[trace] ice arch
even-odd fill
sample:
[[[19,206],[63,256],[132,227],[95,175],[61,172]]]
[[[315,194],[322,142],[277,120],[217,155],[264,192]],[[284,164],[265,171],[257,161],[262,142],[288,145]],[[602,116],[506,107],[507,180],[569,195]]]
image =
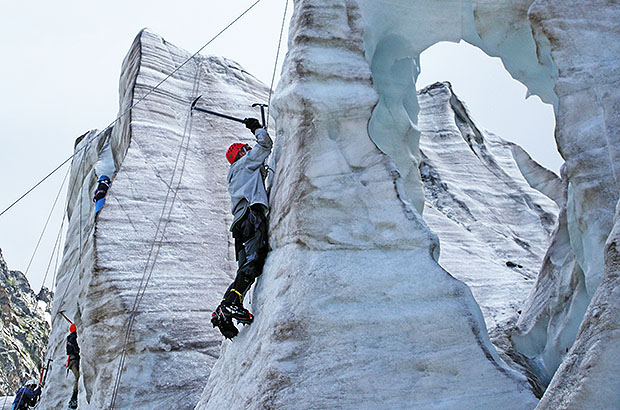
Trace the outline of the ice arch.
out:
[[[566,161],[561,173],[565,188],[561,219],[543,269],[518,326],[519,342],[550,377],[571,348],[587,305],[595,294],[605,274],[604,248],[614,223],[614,212],[620,192],[619,170],[620,152],[619,121],[617,111],[609,108],[619,104],[618,82],[620,46],[617,22],[620,12],[615,2],[593,1],[576,4],[565,0],[526,0],[514,1],[460,0],[439,2],[430,0],[386,1],[358,0],[364,20],[364,37],[366,58],[371,67],[374,85],[379,97],[379,103],[373,112],[368,133],[382,151],[390,155],[404,175],[410,201],[421,211],[420,182],[414,173],[419,160],[414,151],[420,137],[415,125],[418,105],[409,97],[401,99],[402,90],[415,83],[419,70],[419,55],[425,49],[440,41],[466,41],[492,56],[500,57],[507,71],[543,101],[554,105],[556,116],[556,141],[558,150]],[[390,124],[392,133],[383,132],[381,124]],[[402,146],[415,147],[409,152],[402,152]],[[413,157],[414,166],[407,162]]]
[[[558,153],[554,138],[555,124],[555,114],[553,105],[544,103],[538,96],[528,96],[527,87],[510,76],[499,58],[489,56],[478,48],[464,41],[458,43],[446,42],[437,43],[423,51],[420,56],[421,71],[416,84],[417,91],[435,82],[449,81],[456,95],[463,100],[478,125],[508,141],[518,144],[536,161],[559,176],[560,168],[564,161]]]
[[[587,30],[595,19],[615,28],[613,8],[573,5],[565,0],[510,2],[355,0],[297,0],[295,6],[282,78],[272,101],[278,137],[274,149],[274,188],[271,192],[270,241],[272,249],[260,281],[254,289],[252,303],[258,314],[252,326],[223,348],[197,409],[242,408],[293,408],[301,403],[314,408],[494,408],[535,407],[522,386],[496,358],[483,329],[482,319],[469,292],[438,267],[435,258],[436,240],[409,202],[421,205],[419,177],[415,175],[417,134],[415,123],[416,101],[405,94],[415,83],[419,52],[438,41],[468,41],[491,55],[500,56],[511,75],[526,84],[532,93],[557,106],[558,144],[567,161],[564,180],[573,185],[569,221],[574,229],[570,239],[594,286],[601,273],[602,255],[586,255],[583,249],[595,250],[608,235],[618,194],[617,183],[608,178],[609,158],[617,162],[617,135],[600,129],[606,125],[597,112],[588,113],[594,121],[583,125],[572,114],[582,102],[599,109],[595,96],[612,105],[620,100],[615,93],[592,95],[599,81],[612,86],[618,67],[605,61],[618,54],[617,32],[595,28],[595,38],[606,45],[605,56],[586,52],[595,44]],[[392,138],[406,142],[407,152],[397,152],[387,133],[382,133],[382,124],[393,128]],[[605,66],[608,76],[583,77],[589,63]],[[558,17],[573,24],[569,37],[557,23]],[[477,382],[466,373],[484,367]],[[370,316],[356,314],[371,305]],[[459,335],[448,344],[443,336]],[[606,136],[607,146],[601,146],[600,134]],[[608,122],[618,125],[613,114]],[[583,139],[575,139],[575,129]]]
[[[370,64],[375,87],[380,99],[369,124],[369,132],[374,142],[395,161],[402,173],[412,202],[421,213],[423,198],[419,174],[415,175],[419,161],[416,150],[419,133],[415,126],[419,110],[415,95],[406,92],[413,88],[420,72],[419,58],[422,51],[438,42],[464,40],[484,51],[487,55],[500,57],[509,73],[527,87],[530,93],[538,95],[545,102],[557,105],[557,97],[553,89],[557,80],[557,69],[552,60],[548,41],[541,35],[536,35],[527,19],[527,10],[532,1],[494,5],[476,1],[464,1],[456,0],[438,3],[431,0],[383,2],[379,1],[363,0],[358,2],[365,21],[364,40],[367,60]],[[392,123],[388,132],[384,126],[385,123]],[[395,139],[393,129],[398,135]]]

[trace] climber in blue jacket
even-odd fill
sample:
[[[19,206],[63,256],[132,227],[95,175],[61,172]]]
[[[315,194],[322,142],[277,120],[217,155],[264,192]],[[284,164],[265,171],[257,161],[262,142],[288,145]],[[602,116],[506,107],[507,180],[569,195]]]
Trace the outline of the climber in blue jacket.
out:
[[[37,402],[41,393],[41,388],[37,386],[37,382],[34,380],[28,380],[17,392],[12,406],[12,410],[26,410],[35,405]]]
[[[252,148],[248,144],[234,143],[227,149],[226,158],[231,164],[228,174],[228,190],[231,200],[231,208],[233,220],[230,230],[235,240],[235,248],[238,267],[235,279],[225,293],[222,301],[212,315],[212,325],[218,328],[225,337],[231,339],[237,335],[238,331],[231,320],[234,319],[243,324],[251,324],[254,316],[243,305],[244,296],[257,277],[261,274],[268,248],[267,237],[267,215],[269,208],[268,197],[265,187],[266,168],[264,163],[271,152],[273,143],[266,129],[254,118],[244,119],[245,126],[256,136],[257,144]]]

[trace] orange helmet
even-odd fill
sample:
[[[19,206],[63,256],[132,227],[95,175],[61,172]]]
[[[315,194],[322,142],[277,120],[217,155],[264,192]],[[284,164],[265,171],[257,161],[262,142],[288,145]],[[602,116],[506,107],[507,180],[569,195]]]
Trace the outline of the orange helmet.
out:
[[[70,333],[76,332],[77,329],[75,324],[73,322],[70,326]]]
[[[233,164],[235,161],[239,152],[243,147],[247,145],[248,144],[238,143],[234,143],[229,146],[229,147],[226,153],[226,157],[230,164]]]

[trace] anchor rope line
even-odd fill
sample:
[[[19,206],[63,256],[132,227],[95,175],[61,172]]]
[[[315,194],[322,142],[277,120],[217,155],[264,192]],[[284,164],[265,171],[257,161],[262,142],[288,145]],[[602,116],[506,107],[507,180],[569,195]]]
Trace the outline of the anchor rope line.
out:
[[[172,174],[164,202],[155,233],[149,252],[136,297],[126,325],[125,336],[122,348],[110,405],[110,410],[114,409],[122,378],[123,370],[127,354],[127,349],[138,309],[144,296],[158,258],[165,234],[181,183],[186,163],[187,156],[189,149],[193,119],[190,107],[187,114],[183,135],[175,161]],[[192,96],[196,95],[199,88],[201,74],[202,73],[200,60],[197,65],[196,72],[192,89]],[[175,190],[174,185],[178,164],[185,143],[185,152],[181,166],[178,182]],[[160,235],[160,227],[165,215],[169,196],[171,192],[174,192],[168,212],[165,219],[165,222]],[[151,258],[154,250],[155,252],[151,264]]]
[[[41,233],[35,247],[28,264],[24,274],[27,277],[29,270],[37,252],[48,225],[61,193],[65,183],[69,174],[70,168],[66,172],[54,201],[45,223]]]
[[[62,232],[61,230],[60,240],[58,245],[58,249],[56,255],[55,263],[54,268],[54,274],[50,288],[52,292],[54,291],[58,273],[60,255],[61,251],[61,247],[63,242]],[[66,217],[64,220],[66,221]]]
[[[58,255],[60,252],[60,241],[62,234],[62,230],[64,226],[65,220],[66,218],[63,216],[61,223],[51,255],[50,254],[50,259],[48,263],[44,277],[42,282],[41,291],[45,285],[46,280],[51,266],[54,260],[54,256],[56,253],[56,260],[58,259]],[[52,283],[53,285],[55,278],[55,273],[53,277]],[[49,289],[53,292],[53,288]],[[56,269],[54,271],[56,274]]]
[[[148,92],[101,131],[88,139],[84,145],[76,151],[60,165],[34,186],[11,205],[0,213],[1,216],[24,197],[69,161],[81,152],[85,150],[89,143],[104,133],[108,129],[145,99],[149,95],[158,88],[191,60],[195,58],[199,53],[239,20],[253,8],[263,0],[257,0],[242,13],[221,30],[197,51],[156,85],[149,90]],[[59,310],[63,303],[70,287],[69,286],[76,272],[79,265],[75,264],[59,303],[57,305]],[[71,195],[67,196],[70,198],[75,186],[71,186]],[[52,316],[52,320],[54,320],[58,312]],[[81,263],[81,252],[80,254],[80,265]]]
[[[221,30],[198,50],[188,58],[180,65],[157,84],[153,87],[144,95],[123,112],[104,129],[89,139],[90,140],[96,139],[132,110],[178,71],[228,29],[259,3],[263,0],[257,0],[241,14]],[[74,157],[85,148],[82,148],[69,157],[22,195],[1,212],[0,213],[0,217],[29,194]]]
[[[78,264],[74,264],[73,270],[66,284],[65,289],[59,303],[53,305],[58,306],[57,314],[61,308],[67,295],[74,276],[78,269],[78,267],[82,266],[83,236],[82,215],[82,207],[84,195],[79,195],[78,201],[79,205],[78,209],[74,208],[72,214],[74,217],[77,211],[78,214],[79,236]],[[81,150],[82,154],[79,166],[79,170],[75,178],[85,177],[84,170],[85,159],[88,147],[89,147],[92,140],[91,137],[85,141]],[[67,201],[70,201],[73,196],[75,187],[79,184],[73,184],[67,197]],[[86,178],[83,178],[80,185],[82,187]],[[52,315],[52,321],[54,320],[56,315]],[[76,154],[81,151],[79,149]]]
[[[286,20],[286,16],[288,7],[289,0],[286,0],[280,32],[275,60],[274,67],[272,75],[271,82],[269,89],[269,93],[267,107],[267,114],[265,127],[268,128],[269,118],[269,111],[271,103],[270,102],[272,95],[273,88],[277,67],[280,51],[284,28]]]

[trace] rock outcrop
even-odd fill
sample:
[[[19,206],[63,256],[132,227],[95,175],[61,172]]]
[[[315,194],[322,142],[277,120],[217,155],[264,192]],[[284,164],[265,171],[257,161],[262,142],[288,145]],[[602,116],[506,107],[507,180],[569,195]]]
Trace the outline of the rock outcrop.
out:
[[[40,370],[45,361],[45,353],[50,329],[49,322],[49,316],[46,312],[47,307],[50,302],[48,289],[43,288],[38,296],[32,289],[26,277],[19,271],[9,270],[0,250],[0,395],[9,395],[14,393],[26,379],[38,379]]]

